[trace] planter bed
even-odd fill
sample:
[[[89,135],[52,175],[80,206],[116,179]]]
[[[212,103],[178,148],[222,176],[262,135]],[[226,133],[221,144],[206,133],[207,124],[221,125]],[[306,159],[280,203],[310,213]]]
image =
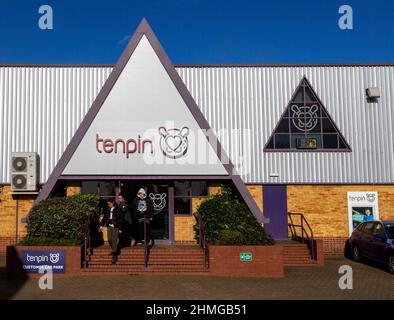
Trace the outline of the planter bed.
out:
[[[242,246],[220,245],[209,245],[209,266],[210,274],[215,275],[246,277],[284,277],[283,254],[283,247],[280,245],[272,245]]]

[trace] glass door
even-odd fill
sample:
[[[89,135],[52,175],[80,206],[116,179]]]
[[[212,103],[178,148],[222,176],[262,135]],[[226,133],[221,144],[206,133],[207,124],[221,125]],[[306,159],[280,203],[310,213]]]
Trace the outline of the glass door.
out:
[[[170,223],[169,206],[169,196],[168,191],[169,187],[168,184],[153,183],[147,185],[147,193],[149,197],[153,204],[154,216],[153,220],[151,224],[151,229],[152,235],[155,240],[170,240],[169,227]]]

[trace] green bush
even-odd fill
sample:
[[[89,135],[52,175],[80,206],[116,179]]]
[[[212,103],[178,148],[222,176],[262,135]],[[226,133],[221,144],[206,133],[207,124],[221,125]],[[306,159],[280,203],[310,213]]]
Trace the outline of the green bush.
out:
[[[222,245],[242,245],[244,240],[242,235],[240,231],[224,229],[219,231],[217,240],[216,240],[215,244]]]
[[[83,240],[83,229],[88,217],[97,218],[99,198],[97,195],[86,195],[78,194],[70,197],[53,197],[42,201],[31,210],[27,224],[27,236],[23,241],[32,245],[55,245],[55,243],[81,244]]]
[[[201,217],[205,224],[205,231],[208,242],[214,244],[243,245],[270,245],[275,243],[272,237],[266,234],[263,227],[259,224],[257,220],[249,210],[245,204],[232,195],[232,190],[228,187],[222,186],[219,193],[208,197],[203,201],[197,209],[197,217]],[[198,225],[195,226],[196,237],[198,238]]]
[[[41,237],[26,237],[19,242],[19,245],[30,246],[70,246],[82,244],[79,242],[81,241],[62,239],[56,239]]]

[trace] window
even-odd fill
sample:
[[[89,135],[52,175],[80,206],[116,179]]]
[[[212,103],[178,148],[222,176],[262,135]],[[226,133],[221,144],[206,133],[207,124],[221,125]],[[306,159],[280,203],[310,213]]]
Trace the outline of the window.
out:
[[[358,225],[356,229],[361,232],[363,232],[364,231],[365,223],[362,223]]]
[[[192,196],[199,197],[207,196],[208,194],[208,185],[207,181],[192,181],[191,184],[192,192]]]
[[[385,234],[384,229],[381,223],[377,223],[375,229],[374,234],[380,234],[384,236]]]
[[[174,215],[192,215],[192,197],[202,197],[208,195],[208,185],[207,181],[174,181]]]
[[[190,181],[175,181],[174,184],[174,214],[177,215],[191,215],[192,213],[191,196],[191,185]]]
[[[386,223],[385,226],[386,231],[389,238],[390,239],[394,239],[394,223]]]
[[[350,147],[342,135],[337,128],[335,124],[306,78],[304,77],[301,81],[283,115],[266,144],[264,151],[320,151],[324,150],[337,151],[350,151]]]
[[[81,193],[84,194],[97,194],[101,196],[102,197],[114,197],[115,195],[115,182],[113,181],[82,181],[81,188]]]
[[[373,231],[375,224],[374,222],[368,222],[367,224],[366,222],[364,229],[364,233],[371,234],[373,233]]]

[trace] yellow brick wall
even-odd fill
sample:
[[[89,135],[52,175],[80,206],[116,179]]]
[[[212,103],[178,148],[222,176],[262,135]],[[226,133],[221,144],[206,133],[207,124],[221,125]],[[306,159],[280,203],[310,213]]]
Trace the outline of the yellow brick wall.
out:
[[[81,191],[80,183],[78,182],[71,182],[67,185],[66,190],[66,195],[68,196],[72,196],[80,193]]]
[[[195,218],[192,216],[175,216],[174,221],[174,225],[175,241],[194,241],[194,234],[193,227],[195,223]],[[248,189],[252,196],[255,200],[260,209],[263,210],[263,185],[247,185]],[[192,206],[193,214],[195,214],[197,206],[199,205],[204,198],[202,197],[192,197]],[[220,187],[219,185],[211,185],[208,189],[208,195],[216,194],[219,191]]]
[[[378,200],[380,219],[385,220],[394,219],[394,185],[389,186],[365,185],[289,185],[287,188],[287,199],[288,211],[293,212],[302,212],[311,226],[316,237],[348,237],[348,216],[347,191],[374,191],[378,192]]]
[[[193,215],[189,216],[174,216],[174,237],[175,241],[182,242],[188,242],[195,241],[194,236],[194,232],[193,228],[196,222],[194,215],[197,207],[201,202],[205,198],[201,197],[192,197],[192,211]]]
[[[263,185],[247,185],[247,187],[250,193],[258,206],[263,213]]]
[[[213,185],[209,185],[208,190],[208,195],[213,195],[219,192],[220,190],[220,185],[218,184],[211,184]]]
[[[16,196],[9,194],[11,191],[11,186],[1,186],[0,189],[0,237],[16,237]],[[27,215],[33,204],[36,197],[36,195],[18,195],[19,200],[18,219],[18,227],[19,231],[18,234],[20,238],[26,235],[26,224],[21,222],[21,219]]]

